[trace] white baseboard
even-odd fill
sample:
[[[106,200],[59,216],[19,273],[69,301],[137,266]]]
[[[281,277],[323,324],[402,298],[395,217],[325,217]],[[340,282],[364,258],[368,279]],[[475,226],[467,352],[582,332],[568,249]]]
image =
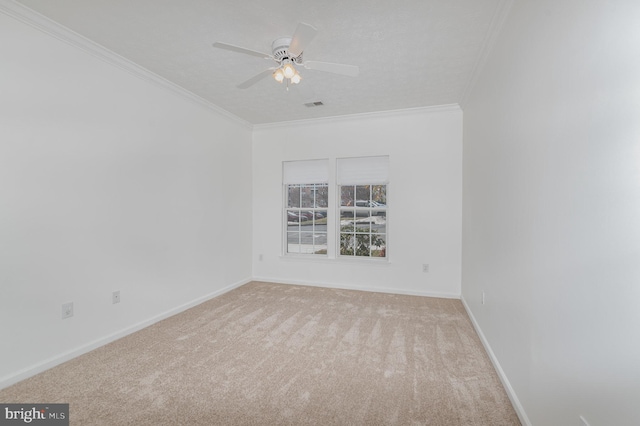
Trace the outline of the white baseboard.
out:
[[[319,287],[332,288],[383,293],[394,294],[398,294],[419,296],[441,298],[456,299],[460,299],[461,294],[438,292],[422,292],[392,288],[385,288],[362,286],[339,284],[322,282],[299,280],[288,280],[259,277],[254,277],[252,281],[259,281],[273,283]]]
[[[176,307],[143,321],[125,328],[121,330],[45,360],[32,366],[21,370],[11,375],[0,378],[0,389],[3,389],[11,385],[40,373],[116,340],[140,330],[162,320],[177,314],[243,285],[251,281],[251,279],[245,279]]]
[[[525,411],[507,377],[490,345],[463,296],[461,296],[461,300],[466,311],[493,365],[496,370],[501,381],[506,391],[508,396],[512,403],[521,423],[525,426],[532,426],[532,425]]]

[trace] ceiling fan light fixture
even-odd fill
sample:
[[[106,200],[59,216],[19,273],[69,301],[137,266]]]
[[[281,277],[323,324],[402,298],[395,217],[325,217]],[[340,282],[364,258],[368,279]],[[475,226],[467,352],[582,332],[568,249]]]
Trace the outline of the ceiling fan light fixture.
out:
[[[275,65],[262,71],[244,82],[236,86],[240,89],[247,89],[271,74],[278,83],[286,83],[287,90],[291,84],[299,84],[302,79],[296,69],[296,65],[315,70],[353,77],[358,76],[359,70],[357,66],[314,61],[303,61],[304,48],[313,40],[318,30],[309,24],[299,23],[292,37],[282,37],[273,41],[270,54],[249,49],[230,44],[219,42],[213,43],[213,47],[260,58],[273,60]]]
[[[297,73],[290,61],[286,61],[288,62],[285,62],[282,68],[283,73],[286,78],[290,79]]]

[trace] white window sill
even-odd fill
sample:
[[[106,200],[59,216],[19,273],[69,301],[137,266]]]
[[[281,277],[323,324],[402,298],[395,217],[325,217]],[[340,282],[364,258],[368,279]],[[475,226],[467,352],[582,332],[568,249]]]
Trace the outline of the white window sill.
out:
[[[335,263],[348,263],[372,266],[385,266],[392,263],[389,258],[385,258],[355,257],[356,256],[350,257],[343,256],[337,257],[331,257],[324,255],[308,255],[286,254],[279,257],[282,261],[304,262]]]

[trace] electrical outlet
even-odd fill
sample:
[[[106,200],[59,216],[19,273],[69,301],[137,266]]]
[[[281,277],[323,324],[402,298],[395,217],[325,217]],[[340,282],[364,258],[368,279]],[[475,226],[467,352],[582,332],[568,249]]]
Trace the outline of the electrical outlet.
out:
[[[422,267],[423,273],[428,273],[429,271],[429,264],[423,264]]]
[[[112,303],[115,304],[120,303],[120,291],[114,291],[112,294]]]
[[[72,317],[74,315],[73,308],[73,302],[70,302],[62,304],[62,307],[61,318],[64,319]]]

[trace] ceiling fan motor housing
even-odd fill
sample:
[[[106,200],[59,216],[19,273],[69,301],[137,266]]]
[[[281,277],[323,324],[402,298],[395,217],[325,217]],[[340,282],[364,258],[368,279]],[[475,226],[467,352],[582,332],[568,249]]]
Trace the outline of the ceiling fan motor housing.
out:
[[[301,64],[302,62],[303,53],[296,57],[291,56],[288,50],[292,39],[289,37],[283,37],[277,39],[273,41],[272,46],[272,54],[275,60],[281,63],[288,59],[297,64]]]

